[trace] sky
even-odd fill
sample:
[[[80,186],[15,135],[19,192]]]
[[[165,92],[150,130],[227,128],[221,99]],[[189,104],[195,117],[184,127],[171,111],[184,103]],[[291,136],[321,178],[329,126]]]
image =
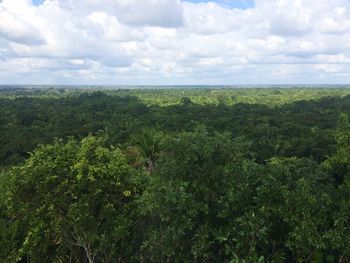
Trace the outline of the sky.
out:
[[[187,0],[0,0],[0,84],[40,84],[91,85],[228,85],[251,84],[350,84],[350,0],[221,0],[213,1]]]

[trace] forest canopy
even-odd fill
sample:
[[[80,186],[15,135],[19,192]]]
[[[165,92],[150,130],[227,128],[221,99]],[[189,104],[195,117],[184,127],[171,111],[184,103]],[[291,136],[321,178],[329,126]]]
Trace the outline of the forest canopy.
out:
[[[0,96],[0,262],[243,262],[350,262],[350,126],[348,116],[350,112],[350,89],[342,88],[157,89],[112,90],[53,88],[13,89],[1,88]]]

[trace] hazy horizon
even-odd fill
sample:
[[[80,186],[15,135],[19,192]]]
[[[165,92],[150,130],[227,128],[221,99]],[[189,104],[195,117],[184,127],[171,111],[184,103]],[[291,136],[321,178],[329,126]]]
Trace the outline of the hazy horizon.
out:
[[[89,84],[78,84],[74,85],[64,84],[0,84],[0,89],[13,88],[43,88],[47,89],[52,88],[57,89],[61,88],[84,89],[92,89],[96,88],[107,89],[152,89],[152,88],[159,89],[180,89],[184,88],[193,89],[229,89],[252,88],[350,88],[350,84],[248,84],[226,85],[170,85],[172,84],[164,85],[154,85],[150,84],[146,85],[109,85],[97,84],[93,85]]]

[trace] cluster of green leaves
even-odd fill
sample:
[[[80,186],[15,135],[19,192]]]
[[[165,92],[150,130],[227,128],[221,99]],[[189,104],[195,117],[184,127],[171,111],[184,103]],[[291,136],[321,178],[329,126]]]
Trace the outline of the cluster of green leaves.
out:
[[[150,227],[143,248],[145,255],[149,255],[149,261],[154,262],[293,262],[328,262],[345,262],[350,259],[348,218],[349,206],[346,193],[350,190],[347,184],[338,186],[323,166],[307,158],[273,158],[265,164],[258,164],[253,160],[247,143],[238,139],[232,140],[228,134],[209,134],[204,129],[195,132],[185,133],[166,141],[149,185],[142,198],[141,207],[146,215],[151,216],[154,225]]]
[[[118,148],[106,147],[103,139],[89,136],[80,142],[70,139],[66,144],[58,140],[52,145],[38,147],[24,164],[9,171],[7,177],[11,179],[11,185],[8,189],[6,202],[8,223],[13,231],[10,236],[16,234],[12,244],[4,246],[5,259],[11,262],[19,260],[24,257],[30,262],[42,262],[43,258],[55,262],[82,262],[86,259],[93,263],[96,258],[100,262],[114,262],[115,257],[121,261],[130,251],[130,239],[134,225],[137,219],[135,212],[135,201],[142,191],[142,181],[138,177],[137,172],[128,165],[122,152]],[[11,241],[5,231],[3,239],[4,243]]]

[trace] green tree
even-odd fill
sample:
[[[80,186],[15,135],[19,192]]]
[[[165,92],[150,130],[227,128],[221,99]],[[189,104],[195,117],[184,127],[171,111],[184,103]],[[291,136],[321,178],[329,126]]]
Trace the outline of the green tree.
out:
[[[150,186],[140,202],[140,207],[153,223],[148,229],[143,249],[145,257],[152,262],[198,262],[207,261],[224,262],[227,257],[225,253],[225,245],[221,242],[223,238],[222,233],[218,232],[218,227],[225,222],[219,215],[221,205],[221,199],[230,188],[233,177],[227,171],[230,165],[240,164],[248,155],[246,143],[238,140],[234,141],[229,134],[209,133],[201,127],[194,132],[184,132],[173,138],[168,138],[162,142],[159,158],[150,182]]]
[[[10,254],[12,249],[14,245],[18,243],[18,238],[16,235],[16,229],[18,225],[13,223],[15,219],[10,213],[9,194],[10,190],[12,186],[12,178],[9,172],[4,171],[0,173],[0,261],[2,261]]]
[[[141,133],[135,134],[131,136],[131,142],[136,145],[138,149],[142,159],[143,164],[144,163],[148,173],[152,172],[154,168],[154,164],[158,157],[159,151],[159,146],[162,134],[155,129],[153,128],[145,128],[143,129],[142,129]]]
[[[329,172],[335,180],[338,185],[344,182],[344,180],[349,180],[350,178],[350,126],[348,116],[346,113],[341,113],[339,118],[337,127],[335,137],[337,144],[336,153],[324,162],[325,167],[328,168]]]
[[[192,100],[191,99],[187,97],[183,97],[182,99],[181,97],[181,104],[186,107],[188,107],[193,104]]]
[[[25,257],[31,262],[41,262],[45,261],[58,262],[83,262],[87,260],[91,262],[125,262],[125,256],[131,253],[129,240],[137,219],[137,212],[134,202],[140,192],[141,182],[135,171],[129,167],[121,151],[117,148],[105,146],[104,139],[89,136],[80,142],[72,139],[65,143],[57,140],[53,145],[41,146],[35,150],[24,164],[11,170],[14,181],[11,191],[11,207],[15,223],[22,226],[20,236],[20,245],[14,249],[11,258],[18,260]]]

